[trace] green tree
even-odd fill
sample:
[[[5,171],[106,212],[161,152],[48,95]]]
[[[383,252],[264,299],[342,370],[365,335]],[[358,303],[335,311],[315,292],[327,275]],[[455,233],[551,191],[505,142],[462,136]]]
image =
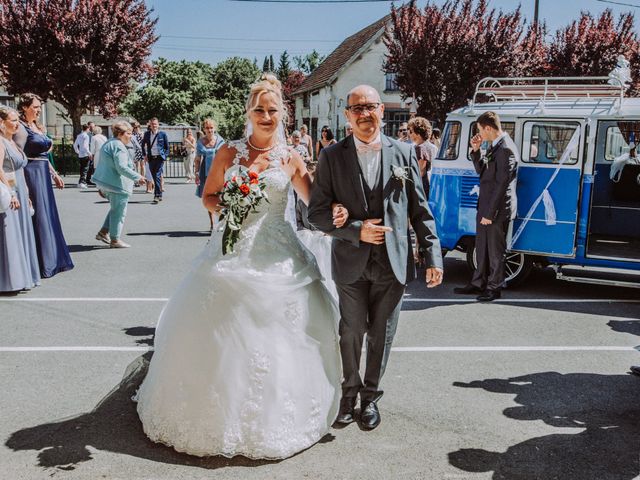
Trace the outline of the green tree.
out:
[[[291,72],[291,67],[288,52],[285,50],[281,55],[279,60],[279,64],[277,70],[277,75],[279,79],[282,83],[286,82]]]
[[[211,98],[214,93],[213,68],[208,64],[200,62],[178,61],[170,61],[162,58],[153,62],[154,74],[148,81],[137,88],[121,105],[121,110],[142,122],[154,116],[167,123],[191,123],[195,120],[193,113],[196,106]]]
[[[233,57],[225,60],[213,67],[212,76],[213,85],[212,96],[218,99],[226,99],[232,102],[238,103],[244,106],[251,85],[260,75],[260,70],[249,59],[237,57]]]
[[[314,70],[323,62],[326,57],[321,55],[314,49],[312,52],[304,56],[294,56],[294,62],[296,66],[296,69],[301,71],[308,76]]]
[[[240,138],[243,134],[245,122],[244,105],[224,99],[210,99],[196,107],[194,113],[200,122],[206,118],[212,118],[216,121],[218,128],[218,132],[226,139],[231,139]]]
[[[131,94],[121,106],[122,112],[143,121],[155,116],[165,123],[184,123],[199,125],[204,118],[211,117],[217,121],[220,133],[227,138],[236,138],[241,135],[245,123],[244,112],[245,101],[251,85],[260,75],[260,70],[251,60],[237,57],[231,57],[214,66],[198,62],[181,61],[177,62],[161,59],[154,63],[155,74]]]

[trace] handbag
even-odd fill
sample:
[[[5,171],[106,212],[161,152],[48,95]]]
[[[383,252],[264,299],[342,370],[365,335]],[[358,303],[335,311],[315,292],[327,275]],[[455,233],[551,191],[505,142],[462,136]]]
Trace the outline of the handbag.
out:
[[[6,185],[2,182],[0,182],[0,213],[3,213],[9,210],[13,194],[11,189]]]

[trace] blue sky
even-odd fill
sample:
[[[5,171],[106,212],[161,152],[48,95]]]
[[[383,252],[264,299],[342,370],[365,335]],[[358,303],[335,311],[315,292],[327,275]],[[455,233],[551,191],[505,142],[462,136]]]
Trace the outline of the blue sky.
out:
[[[227,0],[147,0],[147,4],[154,8],[154,13],[159,19],[157,30],[161,37],[154,49],[153,58],[163,57],[174,60],[198,60],[214,64],[230,56],[257,57],[260,67],[265,55],[273,54],[276,59],[282,51],[287,50],[292,57],[310,52],[314,49],[324,55],[328,54],[345,38],[389,13],[392,2],[352,3],[337,3],[329,4],[311,3],[297,4],[242,2]],[[598,0],[540,0],[540,17],[545,20],[551,32],[566,25],[579,16],[581,11],[588,11],[595,15],[609,8],[617,15],[630,10],[636,14],[636,31],[640,23],[640,0],[610,0],[619,3],[634,5],[638,7],[619,5]],[[533,19],[534,0],[490,0],[490,6],[507,11],[512,11],[520,4],[525,17]],[[418,5],[425,6],[427,0],[420,0]],[[433,0],[437,4],[442,4],[445,0]]]

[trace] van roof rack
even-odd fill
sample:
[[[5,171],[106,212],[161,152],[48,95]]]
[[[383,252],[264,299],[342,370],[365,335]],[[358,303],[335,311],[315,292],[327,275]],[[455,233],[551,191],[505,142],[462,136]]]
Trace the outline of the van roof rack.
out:
[[[500,78],[486,77],[478,82],[471,104],[472,109],[475,105],[479,95],[487,96],[493,101],[537,100],[543,103],[547,100],[572,99],[618,99],[621,105],[627,87],[619,79],[606,76],[600,77],[506,77]]]

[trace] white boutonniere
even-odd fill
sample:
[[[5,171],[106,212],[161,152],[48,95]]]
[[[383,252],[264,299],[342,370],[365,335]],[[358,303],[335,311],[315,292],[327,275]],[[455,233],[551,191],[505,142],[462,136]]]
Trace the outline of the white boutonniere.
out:
[[[406,181],[412,181],[409,174],[409,167],[404,167],[395,165],[391,165],[392,174],[393,178],[402,182],[404,188]]]
[[[485,166],[492,160],[492,157],[491,152],[490,152],[483,156],[482,156],[481,160]]]

